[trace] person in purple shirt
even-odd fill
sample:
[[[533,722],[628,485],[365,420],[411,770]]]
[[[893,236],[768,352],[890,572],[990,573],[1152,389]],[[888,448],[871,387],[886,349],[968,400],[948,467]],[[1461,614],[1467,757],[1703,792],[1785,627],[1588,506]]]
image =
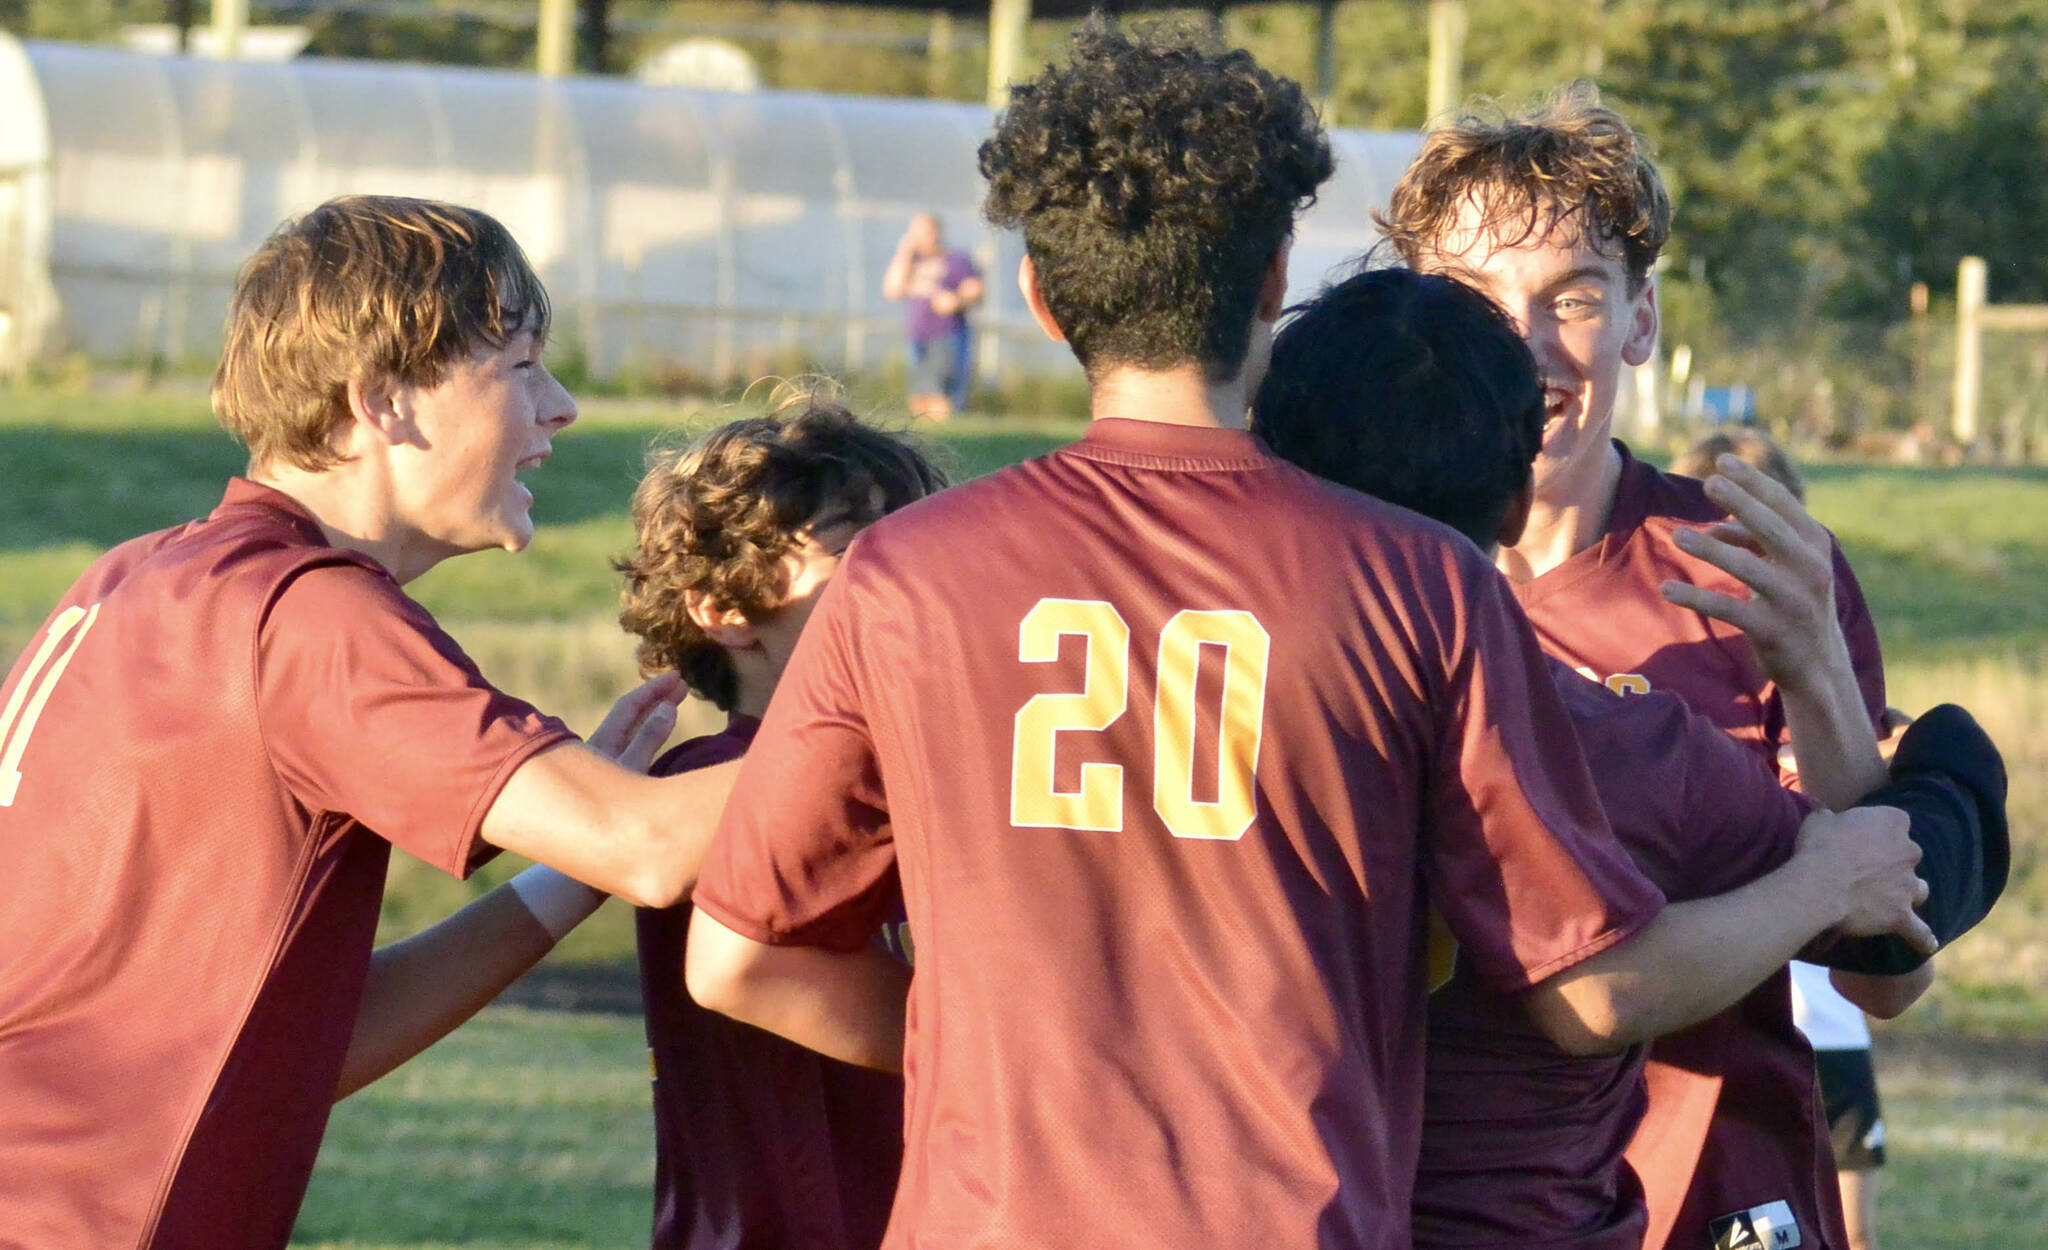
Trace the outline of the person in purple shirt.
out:
[[[942,421],[967,405],[971,380],[970,357],[971,335],[966,313],[981,300],[984,288],[980,272],[966,252],[946,249],[939,220],[931,213],[920,213],[910,221],[883,276],[884,297],[908,303],[908,333],[911,349],[910,411],[916,416]]]

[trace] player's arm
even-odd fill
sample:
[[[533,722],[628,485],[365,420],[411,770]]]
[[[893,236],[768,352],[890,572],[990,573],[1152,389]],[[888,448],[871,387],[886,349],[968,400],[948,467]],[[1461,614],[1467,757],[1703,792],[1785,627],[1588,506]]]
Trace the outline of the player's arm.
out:
[[[953,290],[957,303],[957,307],[962,310],[972,309],[979,304],[985,293],[985,286],[980,274],[970,271]]]
[[[765,944],[733,931],[700,908],[693,913],[686,948],[685,975],[690,997],[705,1006],[850,1064],[901,1072],[910,970],[885,953],[872,949],[846,952],[811,946]]]
[[[533,755],[509,777],[481,824],[480,837],[491,844],[553,866],[572,877],[639,907],[667,907],[687,899],[694,887],[710,840],[740,767],[736,761],[666,778],[650,778],[629,770],[588,746],[568,742]]]
[[[1864,808],[1841,814],[1817,812],[1806,819],[1793,858],[1774,872],[1720,896],[1667,905],[1650,923],[1629,938],[1538,983],[1522,997],[1533,1020],[1558,1047],[1574,1055],[1598,1054],[1676,1031],[1732,1005],[1819,935],[1830,930],[1856,935],[1897,933],[1925,953],[1934,950],[1934,936],[1913,910],[1927,889],[1912,871],[1920,852],[1908,836],[1906,815],[1891,809]]]
[[[373,953],[363,998],[335,1094],[337,1102],[387,1074],[462,1024],[543,958],[574,927],[596,911],[607,896],[545,864],[537,864],[433,926]],[[675,701],[684,692],[672,673],[652,680],[622,698],[589,740],[593,749],[615,755],[628,770],[644,771],[673,728]]]
[[[1980,922],[2003,892],[2009,872],[2010,849],[2006,807],[2006,774],[1999,750],[1967,712],[1953,705],[1942,705],[1927,712],[1904,731],[1894,756],[1888,784],[1865,800],[1906,810],[1912,817],[1911,835],[1923,852],[1919,872],[1932,888],[1921,914],[1944,946]],[[1882,937],[1840,941],[1807,956],[1831,968],[1866,974],[1899,974],[1915,971],[1924,961],[1926,952]]]
[[[1902,1014],[1923,996],[1933,983],[1934,967],[1930,960],[1911,972],[1898,975],[1865,974],[1836,969],[1830,971],[1830,982],[1842,997],[1869,1015],[1881,1019],[1893,1019]]]
[[[1778,687],[1798,765],[1801,788],[1823,806],[1840,811],[1886,782],[1885,766],[1837,610],[1833,539],[1785,487],[1735,456],[1722,456],[1705,488],[1715,503],[1729,510],[1732,520],[1702,530],[1681,529],[1673,536],[1681,549],[1725,571],[1749,586],[1751,597],[1742,599],[1676,581],[1663,584],[1665,599],[1742,629],[1766,674]]]

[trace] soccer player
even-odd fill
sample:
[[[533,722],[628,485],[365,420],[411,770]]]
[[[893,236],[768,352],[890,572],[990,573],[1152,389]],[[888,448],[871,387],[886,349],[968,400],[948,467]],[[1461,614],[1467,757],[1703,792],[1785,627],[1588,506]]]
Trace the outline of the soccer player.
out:
[[[1726,487],[1672,478],[1637,460],[1610,433],[1622,367],[1647,361],[1659,326],[1651,268],[1671,229],[1669,196],[1632,128],[1581,84],[1530,115],[1500,119],[1467,115],[1433,133],[1397,187],[1380,223],[1405,263],[1467,280],[1499,303],[1524,331],[1544,385],[1546,424],[1534,471],[1534,502],[1521,538],[1498,557],[1547,650],[1620,691],[1671,690],[1772,764],[1786,741],[1786,697],[1738,629],[1747,616],[1746,593],[1724,567],[1745,567],[1751,554],[1699,527],[1722,519],[1732,498]],[[1694,1246],[1767,1218],[1807,1244],[1840,1250],[1845,1240],[1828,1162],[1826,1134],[1817,1117],[1812,1054],[1791,1026],[1787,978],[1780,972],[1737,1007],[1653,1047],[1649,1068],[1650,1110],[1629,1154],[1650,1193],[1649,1246]],[[1865,750],[1848,726],[1876,726],[1885,706],[1876,634],[1850,568],[1828,538],[1829,558],[1813,558],[1783,573],[1823,616],[1836,616],[1855,680],[1819,696],[1812,717],[1845,727],[1829,737],[1857,755],[1808,772],[1833,779],[1833,789],[1807,788],[1824,806],[1841,806],[1884,780],[1872,730]]]
[[[981,156],[991,221],[1024,228],[1020,286],[1041,327],[1069,343],[1090,378],[1094,423],[1076,445],[915,504],[864,533],[827,589],[764,720],[695,899],[686,975],[697,1000],[844,1058],[907,1071],[906,1160],[885,1246],[1405,1246],[1420,1107],[1424,902],[1433,900],[1479,975],[1524,998],[1550,1035],[1581,1050],[1628,1042],[1644,963],[1609,959],[1664,932],[1661,900],[1612,844],[1546,667],[1490,564],[1458,535],[1283,465],[1241,428],[1284,296],[1288,236],[1296,213],[1331,171],[1329,148],[1300,89],[1236,52],[1158,34],[1129,38],[1095,19],[1076,38],[1071,62],[1018,89]],[[868,948],[891,872],[898,872],[919,954],[914,980]],[[1900,860],[1891,920],[1903,915],[1912,875]]]
[[[1532,359],[1512,323],[1482,295],[1451,279],[1392,269],[1363,272],[1322,293],[1282,328],[1254,407],[1254,428],[1281,455],[1304,468],[1451,524],[1487,550],[1514,539],[1527,511],[1530,470],[1544,423],[1542,394]],[[1513,999],[1493,992],[1461,966],[1431,997],[1423,1146],[1414,1203],[1418,1247],[1511,1245],[1600,1250],[1640,1246],[1645,1216],[1640,1189],[1620,1155],[1642,1113],[1641,1049],[1578,1059],[1562,1054],[1531,1027]],[[1767,765],[1667,692],[1622,697],[1554,660],[1554,673],[1617,835],[1639,865],[1674,900],[1741,890],[1720,903],[1751,918],[1709,953],[1713,976],[1747,968],[1736,994],[1760,980],[1822,922],[1787,926],[1798,908],[1781,900],[1802,871],[1839,875],[1852,869],[1827,857],[1869,849],[1800,829],[1812,802],[1781,787]],[[2002,792],[1997,754],[1960,709],[1941,709],[1908,748],[1906,778],[1876,797],[1908,803],[1918,823],[1948,821],[1957,837],[1975,837],[1983,820],[1973,791],[1949,777],[1921,778],[1916,766],[1933,754],[1966,752],[1989,790]],[[1777,613],[1777,600],[1760,592],[1759,612]],[[1760,523],[1759,535],[1774,543],[1784,531]],[[1793,667],[1787,682],[1820,680]]]
[[[666,905],[688,892],[729,777],[715,772],[659,781],[638,776],[576,741],[561,722],[495,689],[403,586],[449,556],[529,542],[531,495],[517,477],[543,463],[576,407],[539,358],[549,325],[546,293],[513,239],[486,214],[427,201],[361,196],[329,202],[274,232],[237,276],[214,393],[215,415],[249,447],[249,465],[209,516],[116,546],[76,581],[0,686],[0,926],[13,944],[0,975],[0,1083],[9,1111],[0,1142],[0,1237],[32,1246],[266,1247],[286,1244],[356,1025],[391,844],[457,875],[508,848],[637,903]]]
[[[633,500],[636,551],[620,565],[627,581],[621,622],[637,637],[643,669],[678,672],[730,717],[724,731],[678,745],[655,764],[656,775],[675,775],[743,757],[807,618],[853,536],[874,520],[942,487],[943,477],[908,440],[865,425],[823,395],[793,395],[775,414],[724,425],[686,449],[654,456]],[[872,1250],[881,1241],[901,1162],[903,1081],[895,1075],[845,1064],[698,1006],[682,980],[690,906],[637,912],[641,980],[654,1082],[656,1138],[655,1250],[755,1247]],[[900,894],[891,883],[891,903],[876,937],[898,956],[908,954]]]

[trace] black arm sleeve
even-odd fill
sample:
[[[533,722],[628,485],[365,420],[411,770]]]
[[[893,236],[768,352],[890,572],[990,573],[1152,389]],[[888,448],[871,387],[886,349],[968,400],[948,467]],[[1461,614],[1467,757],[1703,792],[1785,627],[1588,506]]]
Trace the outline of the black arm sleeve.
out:
[[[1929,898],[1919,911],[1944,947],[1981,921],[2006,887],[2010,852],[2006,813],[2007,779],[2001,755],[1973,717],[1959,706],[1943,704],[1916,720],[1903,735],[1891,766],[1891,784],[1866,796],[1857,806],[1889,806],[1905,810],[1911,818],[1911,836],[1923,851],[1918,874],[1929,883]],[[1894,975],[1916,970],[1926,959],[1897,937],[1868,937],[1837,941],[1817,960],[1827,966],[1860,973]]]

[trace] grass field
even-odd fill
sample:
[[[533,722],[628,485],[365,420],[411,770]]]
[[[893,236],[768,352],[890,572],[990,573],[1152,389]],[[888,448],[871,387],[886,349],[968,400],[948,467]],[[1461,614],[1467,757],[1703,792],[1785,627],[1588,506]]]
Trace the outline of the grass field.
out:
[[[1913,711],[1942,700],[1970,706],[2006,750],[2012,778],[2016,871],[2005,901],[1984,927],[1942,957],[1937,989],[1903,1027],[2028,1037],[2048,1047],[2048,749],[2038,727],[2048,725],[2048,472],[1817,464],[1808,467],[1814,511],[1838,532],[1861,576],[1884,638],[1894,702]],[[635,1023],[500,1009],[339,1113],[299,1234],[308,1244],[423,1247],[629,1246],[645,1238],[648,1133],[642,1052]],[[413,587],[495,680],[588,728],[633,678],[630,647],[612,622],[615,587],[606,562],[629,542],[624,508],[648,443],[706,420],[703,413],[654,403],[593,403],[533,483],[540,536],[521,557],[487,554],[446,564]],[[212,426],[197,394],[94,395],[0,392],[0,661],[10,662],[60,592],[96,553],[129,536],[205,513],[242,457]],[[1907,1072],[1889,1083],[1898,1200],[1886,1206],[1891,1245],[1988,1246],[2035,1245],[2048,1190],[2048,1090],[2036,1079],[1956,1078]],[[987,471],[1073,436],[1081,426],[1074,418],[1027,421],[961,420],[944,429],[940,447],[961,477]],[[416,928],[512,870],[497,864],[466,886],[408,862],[396,864],[382,931],[387,938]],[[615,905],[571,938],[556,959],[616,961],[631,950],[629,920]],[[685,729],[712,720],[700,704]]]
[[[423,1058],[337,1108],[293,1244],[335,1250],[612,1250],[644,1244],[650,1219],[651,1152],[644,1047],[637,1020],[492,1008]],[[1881,1245],[1949,1250],[2013,1250],[2041,1245],[2041,1213],[2048,1208],[2048,1088],[2036,1079],[1888,1061],[1880,1052],[1890,1142],[1880,1219]]]

